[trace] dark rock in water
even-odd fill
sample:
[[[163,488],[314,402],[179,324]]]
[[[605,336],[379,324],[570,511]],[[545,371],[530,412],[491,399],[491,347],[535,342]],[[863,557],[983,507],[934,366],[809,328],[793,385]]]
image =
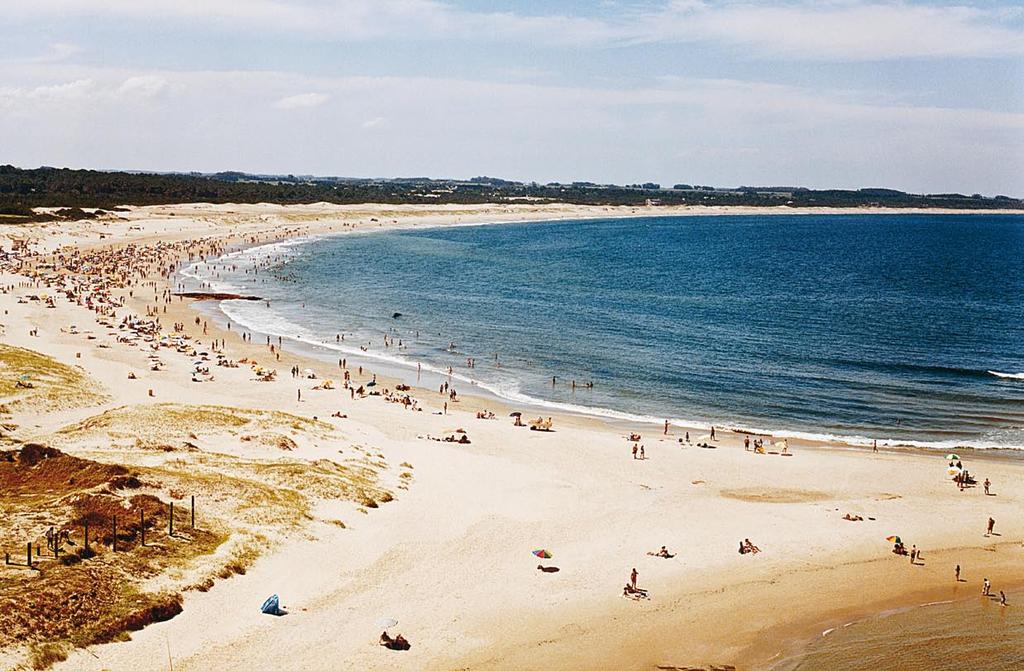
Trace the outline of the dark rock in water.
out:
[[[394,312],[392,316],[395,319],[397,319],[401,317],[402,315],[402,313],[398,312]]]
[[[199,300],[236,300],[259,301],[263,300],[260,296],[244,295],[229,293],[205,292],[179,292],[172,295]]]

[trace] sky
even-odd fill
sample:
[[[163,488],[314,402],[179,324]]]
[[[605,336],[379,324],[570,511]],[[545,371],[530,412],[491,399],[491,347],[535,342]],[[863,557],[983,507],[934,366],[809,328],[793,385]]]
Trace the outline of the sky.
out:
[[[464,178],[485,175],[528,181],[660,182],[726,186],[891,187],[918,193],[958,192],[1024,196],[1024,4],[1016,1],[957,2],[682,0],[189,0],[0,0],[0,164],[164,171],[238,171],[371,177],[419,176]]]

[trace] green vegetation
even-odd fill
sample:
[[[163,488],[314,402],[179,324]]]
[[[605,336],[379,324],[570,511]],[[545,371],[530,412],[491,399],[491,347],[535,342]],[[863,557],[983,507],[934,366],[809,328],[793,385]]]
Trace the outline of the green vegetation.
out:
[[[823,207],[887,206],[892,207],[944,207],[969,209],[1024,208],[1024,200],[1002,196],[990,198],[979,195],[945,194],[915,195],[889,189],[813,190],[794,187],[742,187],[730,189],[684,184],[665,190],[657,184],[603,185],[587,182],[536,184],[485,177],[461,180],[419,178],[361,179],[284,175],[252,175],[236,172],[210,174],[156,174],[41,168],[28,170],[0,165],[0,222],[91,218],[99,214],[82,208],[112,210],[125,205],[151,205],[198,202],[291,204],[321,202],[340,204],[373,203],[406,204],[462,204],[548,202],[596,205],[645,205],[650,198],[664,204]],[[51,214],[33,213],[35,207],[59,207],[65,209]]]

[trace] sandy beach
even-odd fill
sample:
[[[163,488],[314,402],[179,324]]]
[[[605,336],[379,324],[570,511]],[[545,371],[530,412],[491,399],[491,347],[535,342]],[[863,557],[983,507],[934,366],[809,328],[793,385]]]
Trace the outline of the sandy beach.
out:
[[[156,499],[186,509],[193,495],[211,547],[184,557],[138,580],[138,590],[183,592],[180,614],[109,643],[64,646],[60,670],[252,668],[257,665],[342,669],[613,669],[771,668],[831,628],[888,609],[942,600],[980,599],[983,578],[999,593],[1023,585],[1022,457],[1012,451],[960,452],[977,485],[958,489],[942,453],[895,448],[878,450],[789,440],[785,457],[768,437],[765,454],[744,448],[744,436],[719,428],[715,440],[674,427],[614,423],[579,415],[553,415],[550,433],[514,426],[509,412],[539,413],[462,390],[454,403],[433,388],[359,397],[343,386],[343,370],[253,334],[251,341],[173,293],[171,269],[187,258],[302,236],[401,227],[656,214],[824,213],[818,210],[715,208],[613,208],[565,205],[477,206],[193,205],[137,207],[93,221],[0,227],[4,250],[1,346],[33,351],[74,371],[74,397],[42,396],[47,381],[32,373],[3,400],[6,450],[36,442],[86,460],[148,470]],[[0,540],[13,557],[54,522],[26,514],[0,531]],[[378,645],[381,618],[394,618],[412,649],[397,652]],[[0,668],[27,668],[34,643],[0,645]],[[376,374],[371,363],[348,361],[352,387],[363,386]],[[281,618],[262,614],[259,606],[275,592],[289,613]],[[893,552],[893,534],[922,552],[919,562]],[[22,580],[26,567],[2,566],[0,580]],[[98,555],[64,571],[114,559],[102,547]],[[394,390],[397,382],[380,373],[374,390]],[[223,566],[244,556],[244,568],[221,575]],[[633,569],[641,592],[623,595]],[[630,454],[634,441],[644,444],[645,460]],[[0,492],[5,511],[21,504]],[[737,552],[747,538],[760,552]],[[465,435],[469,444],[435,439]],[[294,366],[315,376],[288,374]],[[989,517],[998,535],[985,534]],[[665,545],[672,558],[655,555]]]

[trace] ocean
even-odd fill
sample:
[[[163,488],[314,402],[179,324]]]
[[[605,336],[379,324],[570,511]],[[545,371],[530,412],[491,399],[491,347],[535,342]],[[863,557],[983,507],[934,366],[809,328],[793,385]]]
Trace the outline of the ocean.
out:
[[[374,363],[415,378],[416,367],[436,376],[452,370],[455,389],[492,393],[510,401],[631,420],[673,423],[701,430],[711,425],[785,436],[939,447],[963,446],[1024,448],[1024,216],[975,214],[809,215],[648,217],[403,229],[303,239],[237,251],[182,270],[186,281],[209,281],[216,290],[257,294],[270,302],[225,301],[219,307],[231,320],[254,331],[303,343],[319,356]]]

